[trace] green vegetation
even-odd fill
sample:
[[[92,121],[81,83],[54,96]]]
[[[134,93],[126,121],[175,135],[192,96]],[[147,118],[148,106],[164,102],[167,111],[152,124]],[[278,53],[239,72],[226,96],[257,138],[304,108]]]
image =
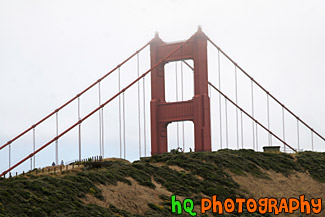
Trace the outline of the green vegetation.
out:
[[[88,193],[101,200],[105,199],[97,186],[101,184],[106,185],[117,185],[118,181],[132,185],[126,177],[132,177],[141,185],[154,189],[157,187],[152,183],[152,178],[174,194],[181,196],[193,198],[198,204],[203,194],[210,196],[217,195],[220,200],[228,197],[233,198],[240,195],[239,184],[235,182],[227,172],[244,175],[251,174],[257,177],[266,179],[270,178],[261,169],[272,170],[287,176],[296,171],[302,172],[306,171],[318,181],[325,182],[325,153],[304,152],[294,156],[286,154],[262,153],[249,150],[221,150],[217,152],[201,153],[167,153],[136,161],[130,164],[119,161],[89,162],[84,163],[85,167],[82,172],[67,172],[63,175],[42,175],[36,176],[28,175],[5,179],[0,179],[0,216],[131,216],[139,216],[120,209],[112,205],[108,208],[104,208],[97,205],[86,205],[80,200]],[[165,195],[160,195],[161,204],[147,203],[148,209],[144,216],[173,216],[170,211],[170,198]],[[170,169],[169,165],[176,165],[184,170],[178,170]],[[246,216],[262,216],[257,214],[250,214]]]

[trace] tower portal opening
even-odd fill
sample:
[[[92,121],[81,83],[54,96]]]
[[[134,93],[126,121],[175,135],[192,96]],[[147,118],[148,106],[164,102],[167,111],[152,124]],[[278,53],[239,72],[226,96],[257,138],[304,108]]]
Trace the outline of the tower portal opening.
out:
[[[175,61],[165,64],[165,98],[166,102],[176,102],[185,101],[193,99],[194,93],[194,74],[192,69],[193,67],[193,60],[187,60],[185,61]]]

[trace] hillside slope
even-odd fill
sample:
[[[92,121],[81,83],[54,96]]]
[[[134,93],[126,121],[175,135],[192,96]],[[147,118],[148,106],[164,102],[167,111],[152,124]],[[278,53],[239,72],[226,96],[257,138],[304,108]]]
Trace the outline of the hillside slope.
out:
[[[142,159],[131,164],[124,161],[85,162],[83,170],[78,172],[68,171],[51,175],[28,175],[5,179],[0,179],[0,216],[175,216],[171,213],[170,196],[176,193],[178,201],[187,198],[192,198],[195,204],[195,210],[199,212],[200,198],[216,195],[220,201],[229,198],[242,197],[249,198],[271,197],[282,198],[297,197],[302,194],[308,198],[323,198],[323,204],[325,197],[325,153],[304,152],[294,156],[282,153],[276,154],[255,152],[251,150],[221,150],[217,152],[205,153],[169,153]],[[257,213],[240,215],[243,216],[262,216]],[[177,216],[190,216],[183,213]],[[233,214],[223,216],[239,216]],[[268,213],[263,216],[273,216]]]

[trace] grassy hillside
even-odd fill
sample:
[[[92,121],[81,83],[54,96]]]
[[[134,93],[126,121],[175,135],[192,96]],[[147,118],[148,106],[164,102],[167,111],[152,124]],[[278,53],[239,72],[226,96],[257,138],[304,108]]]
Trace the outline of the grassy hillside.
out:
[[[130,186],[134,185],[130,179],[135,180],[137,184],[143,186],[147,189],[156,191],[158,185],[170,192],[184,198],[189,197],[199,204],[201,196],[218,195],[218,199],[231,198],[244,196],[239,184],[234,181],[232,174],[243,176],[253,176],[257,179],[267,180],[272,178],[264,171],[273,171],[286,177],[297,172],[310,174],[317,182],[325,183],[325,153],[304,152],[294,156],[282,153],[276,154],[255,152],[251,150],[221,150],[217,152],[205,153],[168,153],[136,161],[131,164],[120,161],[89,162],[85,164],[85,168],[80,172],[69,171],[52,175],[28,175],[5,179],[0,179],[0,216],[173,216],[170,211],[170,195],[159,194],[159,202],[148,201],[142,208],[143,212],[133,213],[122,207],[115,206],[110,202],[110,198],[106,198],[103,192],[104,186],[116,186],[122,182]],[[97,201],[103,201],[110,205],[102,206],[95,203],[84,202],[90,197]],[[248,214],[245,216],[263,216],[256,214]]]

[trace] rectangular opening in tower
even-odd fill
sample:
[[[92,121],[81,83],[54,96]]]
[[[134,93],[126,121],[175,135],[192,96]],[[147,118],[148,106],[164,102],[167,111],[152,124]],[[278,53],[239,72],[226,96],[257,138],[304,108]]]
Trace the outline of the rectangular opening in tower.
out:
[[[193,67],[193,60],[187,60],[185,61],[178,61],[170,62],[165,65],[165,98],[166,102],[177,102],[191,100],[194,95],[194,73],[192,69]]]
[[[168,124],[167,128],[168,140],[168,151],[169,153],[172,149],[176,150],[180,147],[179,151],[188,152],[194,151],[194,125],[192,121],[180,121],[178,122],[173,122],[169,124]]]

